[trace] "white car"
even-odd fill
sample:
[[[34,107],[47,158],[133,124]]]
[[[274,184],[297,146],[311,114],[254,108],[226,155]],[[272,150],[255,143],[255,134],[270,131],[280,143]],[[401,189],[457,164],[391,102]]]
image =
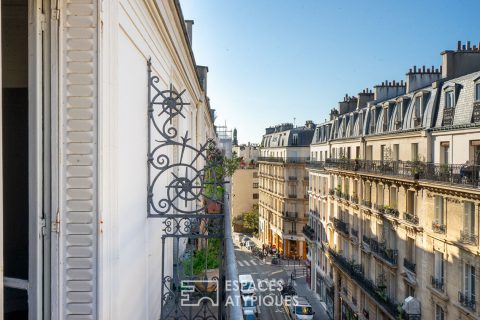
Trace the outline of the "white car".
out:
[[[315,313],[312,307],[306,298],[297,296],[295,296],[290,300],[286,300],[284,301],[287,312],[292,320],[312,320]]]
[[[243,274],[239,275],[239,280],[240,292],[242,296],[251,295],[255,294],[255,284],[253,278],[250,274]]]

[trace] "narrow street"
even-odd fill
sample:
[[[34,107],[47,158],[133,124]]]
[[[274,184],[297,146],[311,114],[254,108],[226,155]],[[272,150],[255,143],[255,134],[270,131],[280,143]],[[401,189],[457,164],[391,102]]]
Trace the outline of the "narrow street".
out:
[[[293,265],[271,265],[268,258],[266,263],[253,255],[251,252],[244,248],[240,248],[237,242],[235,244],[235,250],[238,272],[240,274],[251,274],[256,284],[261,280],[282,280],[285,284],[289,280],[293,269]],[[277,305],[276,301],[281,301],[280,296],[280,292],[275,290],[271,291],[264,291],[258,290],[260,311],[257,319],[268,320],[272,319],[279,320],[286,320],[290,319],[281,305]],[[312,306],[315,313],[314,320],[327,319],[327,316],[318,299],[307,287],[304,276],[299,276],[294,283],[298,296],[306,297]],[[268,295],[274,297],[266,301],[274,301],[272,306],[262,304],[266,300],[262,298]]]

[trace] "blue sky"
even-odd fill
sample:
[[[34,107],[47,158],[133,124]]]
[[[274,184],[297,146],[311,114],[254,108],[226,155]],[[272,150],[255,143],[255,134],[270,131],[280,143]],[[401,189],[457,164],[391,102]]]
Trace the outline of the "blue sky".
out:
[[[195,21],[193,28],[193,46],[197,64],[209,66],[208,91],[213,108],[217,110],[217,125],[226,123],[229,128],[237,128],[240,143],[259,142],[266,126],[295,121],[296,125],[303,125],[306,120],[322,122],[345,94],[355,95],[366,87],[370,88],[386,80],[404,80],[406,71],[414,65],[439,66],[441,62],[441,51],[455,49],[458,40],[480,42],[480,1],[442,1],[424,0],[420,1],[354,0],[345,1],[297,0],[181,0],[184,17]]]

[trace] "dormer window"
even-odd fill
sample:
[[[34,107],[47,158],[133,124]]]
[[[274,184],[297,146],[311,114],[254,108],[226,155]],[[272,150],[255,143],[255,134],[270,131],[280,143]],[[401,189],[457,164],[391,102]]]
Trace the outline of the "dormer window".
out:
[[[292,140],[292,145],[297,145],[298,143],[298,135],[296,132],[294,135],[293,133]]]
[[[454,91],[452,90],[450,90],[445,92],[445,108],[452,108],[455,106],[454,95]]]
[[[478,83],[476,83],[475,86],[475,101],[479,102],[480,100],[480,82]]]
[[[421,109],[421,96],[416,96],[418,97],[415,97],[414,103],[415,119],[421,119],[422,110]]]

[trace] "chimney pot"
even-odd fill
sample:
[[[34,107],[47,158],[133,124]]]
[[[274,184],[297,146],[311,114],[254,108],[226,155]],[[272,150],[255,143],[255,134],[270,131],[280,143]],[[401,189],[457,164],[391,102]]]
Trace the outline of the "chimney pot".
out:
[[[409,71],[409,73],[412,73],[412,68],[410,68]]]
[[[416,66],[413,66],[413,72],[416,73]]]
[[[464,43],[462,46],[462,51],[465,51],[466,50],[466,46]]]
[[[457,50],[460,51],[461,49],[461,41],[457,41]]]
[[[471,45],[469,40],[468,42],[467,40],[467,50],[470,50],[471,48],[471,46],[469,45]]]
[[[423,73],[425,73],[425,65],[423,65],[422,70]]]

